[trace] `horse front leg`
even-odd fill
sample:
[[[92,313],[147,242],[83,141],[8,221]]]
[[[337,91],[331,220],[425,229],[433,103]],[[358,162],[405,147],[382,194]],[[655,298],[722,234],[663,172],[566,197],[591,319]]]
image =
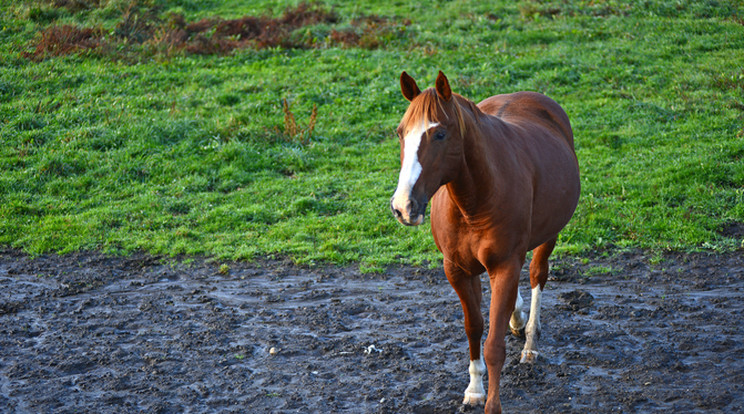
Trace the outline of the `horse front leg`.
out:
[[[524,259],[522,254],[521,259],[517,257],[488,269],[491,289],[491,298],[489,318],[489,333],[485,342],[484,355],[489,375],[489,386],[485,414],[496,414],[501,413],[501,406],[499,392],[500,377],[505,358],[505,339],[506,329],[515,306],[518,290],[519,273]]]
[[[482,297],[480,274],[473,275],[464,271],[459,267],[446,259],[444,265],[446,276],[460,299],[464,315],[464,325],[469,344],[470,363],[469,368],[470,382],[464,393],[463,404],[474,405],[483,404],[486,400],[486,393],[483,384],[483,377],[486,372],[486,367],[481,354],[481,340],[484,327],[484,322],[480,308]]]

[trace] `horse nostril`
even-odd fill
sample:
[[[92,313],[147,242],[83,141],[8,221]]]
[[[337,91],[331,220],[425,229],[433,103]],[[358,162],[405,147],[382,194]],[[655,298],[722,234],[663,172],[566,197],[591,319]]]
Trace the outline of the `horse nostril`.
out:
[[[390,203],[390,208],[395,217],[401,217],[401,212],[395,208],[394,204],[393,203],[393,198],[391,198]]]
[[[410,199],[408,202],[408,206],[407,206],[411,214],[412,215],[414,215],[417,211],[418,213],[419,206],[417,202],[413,199]]]

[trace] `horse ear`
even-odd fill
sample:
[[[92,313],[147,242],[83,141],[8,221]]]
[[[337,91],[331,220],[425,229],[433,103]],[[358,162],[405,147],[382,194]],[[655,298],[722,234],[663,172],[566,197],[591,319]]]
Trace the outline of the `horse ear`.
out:
[[[441,70],[440,70],[435,84],[437,95],[445,101],[450,101],[452,94],[451,89],[447,78]]]
[[[417,96],[421,93],[419,88],[416,83],[414,79],[404,71],[403,71],[400,76],[401,90],[404,97],[409,101],[411,101]]]

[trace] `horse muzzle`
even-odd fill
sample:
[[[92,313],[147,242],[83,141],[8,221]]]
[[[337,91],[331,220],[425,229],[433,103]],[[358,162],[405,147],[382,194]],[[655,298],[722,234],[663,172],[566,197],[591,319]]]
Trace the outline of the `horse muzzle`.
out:
[[[407,226],[414,226],[422,224],[424,220],[424,212],[426,207],[425,203],[420,203],[413,199],[400,197],[400,198],[393,197],[391,200],[391,210],[396,219],[401,223]]]

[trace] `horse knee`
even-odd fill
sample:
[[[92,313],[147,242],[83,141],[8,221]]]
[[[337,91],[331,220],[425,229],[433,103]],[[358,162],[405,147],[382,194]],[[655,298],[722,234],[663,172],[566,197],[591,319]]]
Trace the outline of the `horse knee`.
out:
[[[486,363],[488,367],[495,366],[500,368],[502,366],[505,360],[506,355],[505,348],[505,344],[503,340],[501,342],[497,341],[491,342],[487,341],[484,347],[483,356]]]

